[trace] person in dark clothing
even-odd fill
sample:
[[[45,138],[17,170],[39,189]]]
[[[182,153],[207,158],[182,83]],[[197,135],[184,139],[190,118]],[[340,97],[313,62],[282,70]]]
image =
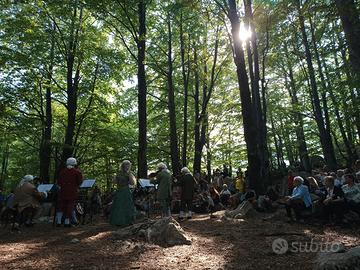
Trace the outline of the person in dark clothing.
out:
[[[181,195],[181,208],[180,212],[179,219],[183,219],[187,217],[189,219],[193,218],[192,217],[192,203],[194,194],[195,184],[195,180],[188,168],[185,167],[181,169],[182,176],[180,180],[180,185],[182,190]]]
[[[224,164],[223,167],[223,176],[224,178],[229,176],[229,170],[227,166],[227,165]]]
[[[323,213],[324,221],[325,223],[333,220],[333,218],[334,218],[336,222],[340,222],[343,218],[343,214],[345,209],[344,194],[341,188],[337,186],[335,186],[335,182],[333,177],[332,176],[328,176],[324,178],[324,184],[326,188],[326,198],[322,201],[323,207]]]
[[[3,193],[2,189],[0,189],[0,213],[2,209],[2,208],[5,203],[5,199],[6,199],[5,195]]]
[[[75,202],[78,197],[78,189],[82,182],[82,174],[80,170],[76,168],[77,162],[75,158],[68,158],[66,162],[67,167],[61,171],[57,182],[60,188],[58,196],[58,211],[56,215],[57,222],[57,226],[61,226],[62,217],[64,214],[65,219],[64,223],[66,227],[71,227],[70,220],[75,206]]]

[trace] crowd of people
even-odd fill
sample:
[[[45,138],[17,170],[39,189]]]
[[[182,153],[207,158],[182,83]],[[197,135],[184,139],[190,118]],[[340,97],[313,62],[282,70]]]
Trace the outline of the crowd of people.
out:
[[[310,216],[319,219],[323,224],[332,223],[346,223],[351,222],[350,217],[360,218],[360,160],[356,161],[352,168],[342,169],[332,172],[325,166],[321,169],[313,170],[311,174],[290,170],[287,179],[287,191],[281,192],[280,183],[268,187],[265,194],[259,195],[253,190],[249,188],[249,179],[247,172],[243,173],[240,167],[236,173],[236,177],[232,177],[231,169],[224,165],[222,170],[216,168],[210,176],[203,173],[197,173],[193,175],[187,167],[181,168],[181,175],[172,175],[164,162],[158,164],[155,172],[149,174],[151,189],[141,188],[134,174],[131,170],[131,161],[123,160],[113,181],[117,189],[102,196],[99,188],[95,187],[90,197],[90,207],[96,207],[98,213],[102,208],[104,216],[108,218],[110,224],[118,226],[127,226],[134,223],[137,211],[151,211],[150,198],[157,202],[161,217],[168,217],[175,213],[179,213],[178,220],[191,219],[194,213],[210,213],[210,218],[215,211],[226,209],[230,211],[241,207],[245,202],[259,212],[274,211],[280,208],[284,208],[290,221],[304,222],[305,218]],[[78,222],[78,214],[85,211],[78,203],[79,199],[79,188],[83,180],[83,176],[75,158],[68,158],[65,166],[60,172],[54,188],[47,192],[39,192],[36,187],[42,180],[26,174],[21,180],[13,192],[6,196],[0,191],[0,204],[3,213],[11,210],[16,224],[24,224],[32,227],[34,218],[45,214],[58,226],[70,227]]]
[[[327,166],[319,170],[313,170],[312,175],[305,177],[299,176],[294,176],[294,174],[290,169],[288,177],[288,188],[289,196],[284,197],[282,201],[285,205],[288,217],[292,220],[303,220],[303,213],[310,212],[312,215],[320,218],[324,224],[331,223],[341,224],[342,223],[349,223],[351,218],[360,219],[360,160],[357,160],[352,168],[340,169],[335,172],[330,171]],[[296,216],[291,216],[293,211]]]
[[[73,225],[79,223],[77,213],[83,212],[82,206],[77,204],[79,197],[79,188],[83,180],[83,176],[77,165],[76,159],[71,157],[67,159],[65,167],[60,172],[57,180],[50,190],[44,191],[39,191],[36,187],[43,183],[40,178],[29,175],[25,175],[16,187],[6,198],[2,195],[3,201],[1,207],[1,220],[10,218],[13,225],[13,229],[18,229],[19,226],[23,224],[28,227],[34,226],[34,219],[43,217],[47,217],[49,222],[53,222],[57,226],[71,227]],[[90,202],[101,206],[100,193],[99,189],[95,187],[90,198]]]

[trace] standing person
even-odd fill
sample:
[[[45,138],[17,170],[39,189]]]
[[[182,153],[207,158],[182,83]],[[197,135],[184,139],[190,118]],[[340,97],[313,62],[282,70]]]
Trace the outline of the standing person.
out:
[[[154,184],[158,184],[157,196],[157,200],[160,202],[162,210],[162,217],[166,217],[171,216],[170,206],[171,196],[171,174],[167,167],[164,163],[159,163],[157,166],[158,172],[157,170],[156,178],[151,181]]]
[[[287,182],[288,190],[288,195],[291,195],[293,190],[294,185],[293,181],[294,183],[294,177],[293,172],[294,171],[290,170],[288,172]]]
[[[181,189],[182,187],[181,196],[181,209],[179,217],[180,220],[186,218],[191,219],[192,217],[192,203],[194,194],[195,184],[195,180],[190,171],[187,167],[185,167],[181,169],[182,176],[180,181]]]
[[[222,204],[226,206],[228,205],[231,194],[230,189],[229,191],[228,186],[227,184],[223,184],[223,187],[220,193],[220,200]]]
[[[220,169],[216,169],[214,174],[214,178],[213,185],[215,188],[220,189],[221,186],[222,188],[223,182],[222,178],[223,179],[222,175],[220,171]]]
[[[117,186],[117,191],[112,205],[110,217],[110,224],[118,226],[125,226],[130,225],[134,222],[135,212],[135,208],[130,190],[129,185],[135,185],[136,181],[135,177],[131,171],[131,162],[128,160],[124,160],[121,164],[118,172],[114,179],[114,182]]]
[[[235,185],[236,191],[243,194],[244,192],[245,194],[245,182],[242,171],[240,169],[237,173],[237,176],[235,181]]]
[[[71,227],[70,221],[75,205],[75,203],[78,197],[78,190],[82,182],[83,178],[81,171],[77,167],[77,162],[75,158],[71,157],[66,160],[66,167],[60,172],[59,177],[57,182],[60,189],[58,196],[58,210],[59,210],[56,214],[56,220],[57,226],[61,226],[63,214],[65,219],[64,222],[64,227]]]
[[[355,173],[360,172],[360,159],[359,159],[355,161],[354,165],[354,169]]]
[[[223,167],[223,173],[222,173],[224,178],[229,177],[227,176],[231,176],[229,174],[229,170],[226,164],[224,164]]]

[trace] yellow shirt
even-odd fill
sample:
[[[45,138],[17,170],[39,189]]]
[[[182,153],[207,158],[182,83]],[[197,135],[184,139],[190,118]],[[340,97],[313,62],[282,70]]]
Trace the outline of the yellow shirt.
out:
[[[241,177],[236,178],[235,188],[241,193],[244,193],[245,185],[243,177],[239,176]]]

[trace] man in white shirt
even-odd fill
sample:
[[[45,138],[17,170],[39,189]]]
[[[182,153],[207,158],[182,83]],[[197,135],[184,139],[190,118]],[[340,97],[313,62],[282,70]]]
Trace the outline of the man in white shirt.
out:
[[[346,184],[342,186],[342,188],[346,202],[347,206],[350,210],[354,211],[360,214],[360,184],[356,184],[355,181],[355,176],[352,174],[346,174],[345,177],[345,182]]]

